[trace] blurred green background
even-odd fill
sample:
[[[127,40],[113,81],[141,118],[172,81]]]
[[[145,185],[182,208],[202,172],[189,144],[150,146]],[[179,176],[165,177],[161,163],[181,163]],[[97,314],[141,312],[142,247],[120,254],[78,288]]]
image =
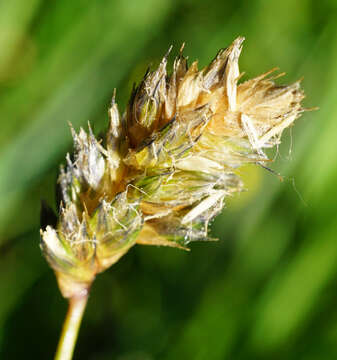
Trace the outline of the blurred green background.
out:
[[[148,64],[156,64],[172,43],[176,53],[182,43],[186,42],[185,53],[191,60],[198,58],[202,66],[206,65],[220,48],[228,46],[238,34],[246,37],[240,64],[248,79],[278,65],[288,75],[277,81],[288,83],[304,76],[303,86],[307,95],[305,106],[320,106],[319,111],[305,113],[292,130],[286,132],[273,168],[286,178],[283,182],[265,170],[255,167],[241,169],[249,191],[228,201],[227,207],[212,225],[212,234],[221,240],[216,243],[194,243],[190,254],[174,249],[136,246],[110,270],[99,276],[94,284],[75,353],[75,359],[105,360],[202,359],[337,359],[337,205],[337,39],[336,34],[337,4],[335,0],[236,1],[170,0],[114,1],[102,0],[9,0],[0,2],[0,249],[0,359],[52,359],[66,310],[66,301],[61,298],[53,274],[39,252],[39,221],[40,199],[55,205],[54,191],[59,165],[71,147],[71,137],[67,122],[71,121],[76,129],[90,120],[96,133],[107,127],[107,107],[115,86],[120,109],[124,108],[133,82],[140,80]]]

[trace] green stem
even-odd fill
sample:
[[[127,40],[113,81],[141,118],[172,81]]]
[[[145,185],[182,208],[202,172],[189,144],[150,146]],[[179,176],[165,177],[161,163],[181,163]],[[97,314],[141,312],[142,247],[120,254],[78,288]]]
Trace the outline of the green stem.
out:
[[[69,299],[69,305],[68,310],[63,326],[61,335],[54,360],[71,360],[75,346],[78,334],[79,329],[88,298],[88,294],[78,297],[74,297]]]

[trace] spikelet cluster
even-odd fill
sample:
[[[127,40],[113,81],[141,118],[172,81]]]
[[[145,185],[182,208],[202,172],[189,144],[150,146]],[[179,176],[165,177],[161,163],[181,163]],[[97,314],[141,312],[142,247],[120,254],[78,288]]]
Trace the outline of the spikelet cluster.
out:
[[[62,294],[66,297],[72,297],[88,290],[97,273],[104,271],[113,264],[135,244],[165,245],[185,248],[190,241],[208,239],[208,224],[223,208],[225,198],[241,190],[243,185],[236,171],[240,166],[247,163],[264,164],[268,159],[263,149],[279,144],[283,130],[292,125],[302,112],[301,101],[304,96],[298,81],[285,87],[274,84],[273,70],[243,83],[238,83],[240,76],[238,63],[243,38],[238,38],[228,48],[221,50],[208,66],[199,71],[196,60],[189,66],[181,50],[173,65],[172,74],[167,74],[167,54],[156,71],[146,73],[141,83],[133,91],[125,113],[121,118],[114,96],[109,111],[110,123],[104,139],[97,140],[89,127],[88,133],[82,129],[77,133],[72,129],[74,144],[74,154],[72,158],[68,155],[65,167],[61,167],[59,182],[62,192],[59,219],[56,227],[48,226],[41,232],[41,245],[43,252],[56,274]]]

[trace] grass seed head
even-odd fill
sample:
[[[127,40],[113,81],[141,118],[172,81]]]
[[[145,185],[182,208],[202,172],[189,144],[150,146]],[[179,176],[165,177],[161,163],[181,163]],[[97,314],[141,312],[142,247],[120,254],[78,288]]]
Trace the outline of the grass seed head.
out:
[[[238,83],[241,76],[238,63],[244,38],[240,37],[227,48],[220,51],[208,66],[200,70],[196,61],[189,68],[181,50],[174,62],[171,76],[167,75],[167,53],[156,70],[147,72],[139,86],[134,89],[124,115],[120,116],[114,95],[109,113],[110,123],[104,140],[96,140],[89,125],[88,133],[81,129],[78,134],[72,129],[74,144],[74,157],[67,156],[67,166],[61,168],[59,180],[62,196],[58,225],[41,230],[41,248],[56,274],[62,294],[68,298],[88,290],[97,273],[104,271],[113,264],[135,244],[161,245],[185,248],[191,240],[208,240],[208,224],[223,208],[227,197],[242,190],[243,184],[236,170],[245,163],[265,163],[269,159],[263,150],[279,143],[283,130],[293,124],[303,111],[301,102],[304,97],[299,82],[284,86],[276,85],[274,81],[278,76],[272,76],[274,70],[242,83]]]

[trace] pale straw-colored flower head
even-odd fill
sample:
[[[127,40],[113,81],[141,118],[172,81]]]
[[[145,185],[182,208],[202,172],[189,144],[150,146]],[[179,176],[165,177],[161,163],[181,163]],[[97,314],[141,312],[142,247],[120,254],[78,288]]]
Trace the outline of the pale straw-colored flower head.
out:
[[[189,67],[182,51],[174,61],[172,75],[167,75],[167,54],[156,71],[146,73],[140,85],[134,89],[124,115],[120,117],[114,97],[109,112],[110,122],[105,139],[97,141],[90,128],[87,134],[82,128],[77,134],[72,128],[74,143],[74,157],[67,156],[67,166],[61,169],[59,181],[62,192],[59,221],[56,227],[47,226],[41,233],[41,247],[57,277],[61,291],[65,297],[72,297],[88,290],[97,273],[104,271],[113,264],[135,244],[164,245],[185,248],[192,240],[208,240],[208,224],[224,207],[226,197],[241,191],[243,184],[236,171],[241,165],[249,163],[264,164],[268,159],[263,149],[279,144],[283,130],[293,124],[303,111],[301,102],[304,97],[299,81],[287,86],[276,85],[274,81],[278,76],[272,76],[272,71],[239,84],[240,74],[238,62],[243,38],[237,38],[229,48],[221,50],[209,66],[199,70],[196,61]]]

